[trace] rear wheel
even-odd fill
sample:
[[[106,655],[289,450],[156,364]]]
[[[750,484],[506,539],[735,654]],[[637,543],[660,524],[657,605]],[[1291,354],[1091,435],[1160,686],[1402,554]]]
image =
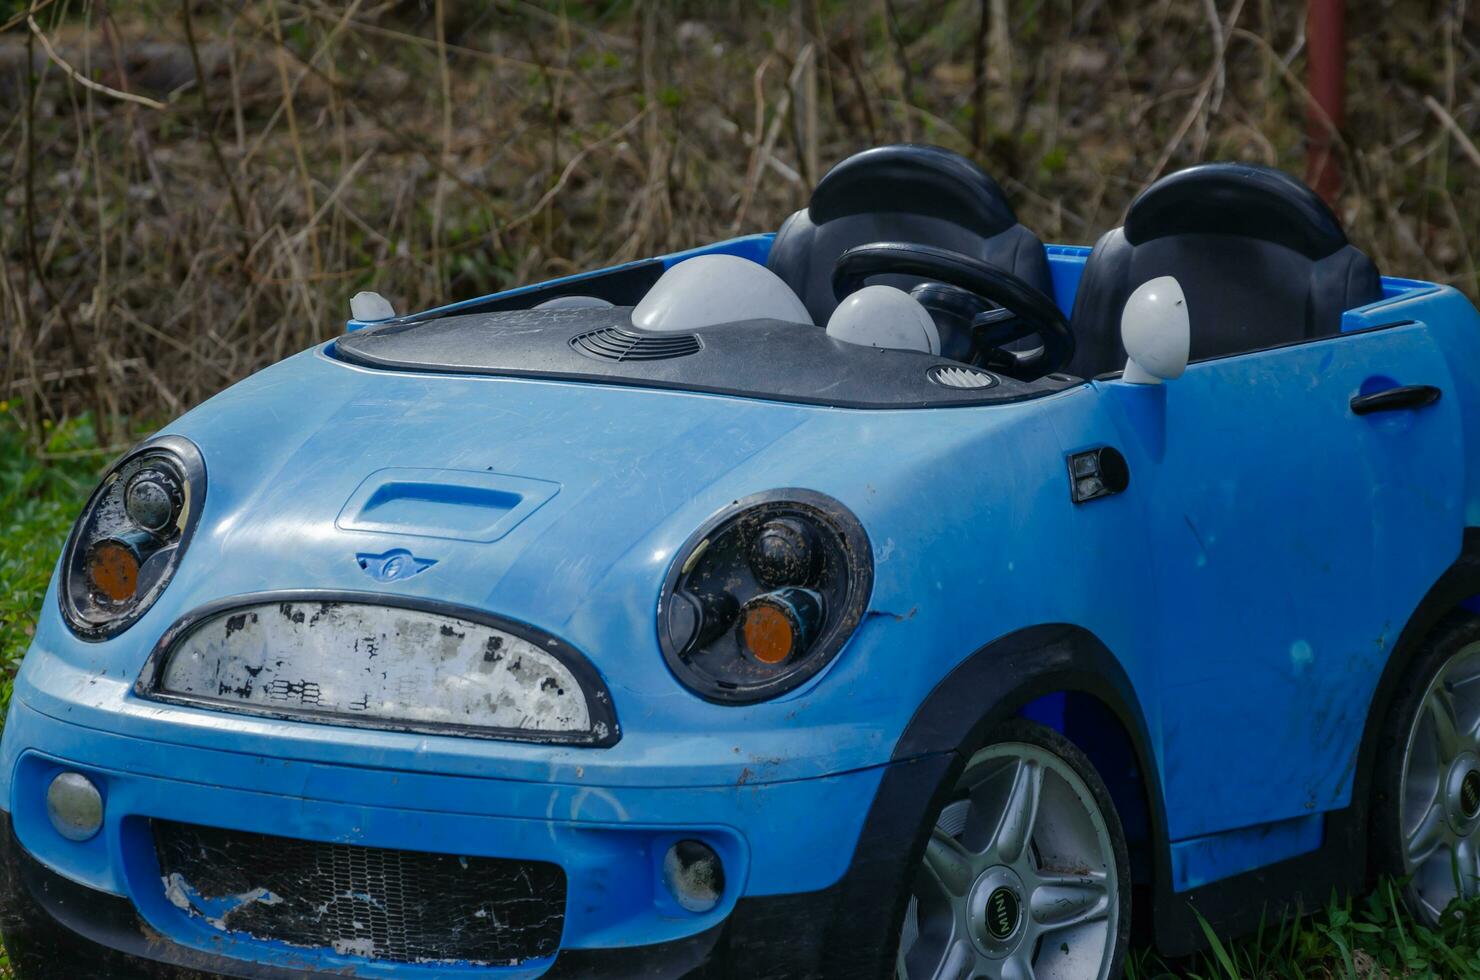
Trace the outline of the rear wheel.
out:
[[[1119,975],[1129,938],[1130,892],[1127,851],[1120,823],[1103,782],[1081,751],[1050,728],[1016,720],[998,730],[989,745],[972,756],[934,827],[912,889],[902,928],[896,971],[897,980],[1102,980]]]
[[[1375,771],[1374,853],[1379,871],[1408,880],[1406,898],[1413,915],[1429,926],[1437,923],[1452,900],[1480,895],[1480,746],[1480,618],[1459,615],[1443,622],[1418,655],[1393,697]]]

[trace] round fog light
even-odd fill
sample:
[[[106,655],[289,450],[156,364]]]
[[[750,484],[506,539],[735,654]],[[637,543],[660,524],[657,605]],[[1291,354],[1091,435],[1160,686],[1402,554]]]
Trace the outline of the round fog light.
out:
[[[48,789],[46,798],[48,815],[53,826],[60,835],[72,841],[84,841],[94,836],[102,826],[103,806],[100,790],[85,776],[75,772],[64,772],[54,778]]]
[[[684,840],[673,845],[664,857],[663,874],[665,884],[679,905],[688,912],[705,913],[716,907],[724,893],[724,874],[721,860],[712,848],[700,841]]]

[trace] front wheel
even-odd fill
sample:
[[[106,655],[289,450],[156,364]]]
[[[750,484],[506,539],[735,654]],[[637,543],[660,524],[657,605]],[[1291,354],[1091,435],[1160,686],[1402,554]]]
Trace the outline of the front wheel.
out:
[[[998,729],[988,746],[972,756],[934,826],[914,882],[901,931],[896,976],[900,980],[1103,980],[1119,976],[1129,939],[1130,891],[1127,850],[1122,829],[1105,785],[1080,749],[1051,729],[1019,719]]]

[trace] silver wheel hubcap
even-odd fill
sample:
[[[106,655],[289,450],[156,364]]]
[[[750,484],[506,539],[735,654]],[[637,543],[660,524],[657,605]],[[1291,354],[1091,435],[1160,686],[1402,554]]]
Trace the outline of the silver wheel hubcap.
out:
[[[1471,898],[1480,893],[1480,775],[1480,657],[1480,644],[1472,644],[1453,655],[1430,684],[1408,734],[1399,794],[1400,818],[1405,873],[1412,877],[1408,889],[1409,906],[1419,918],[1435,924],[1449,903],[1458,897]]]
[[[1082,779],[1056,755],[1027,743],[1004,743],[982,750],[969,761],[958,787],[958,798],[944,809],[930,838],[905,916],[896,973],[900,980],[1100,980],[1108,976],[1118,930],[1119,895],[1113,848],[1102,812]]]

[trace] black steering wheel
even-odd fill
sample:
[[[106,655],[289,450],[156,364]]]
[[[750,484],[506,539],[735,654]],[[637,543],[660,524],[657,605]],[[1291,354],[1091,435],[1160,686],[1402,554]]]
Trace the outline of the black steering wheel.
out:
[[[1019,380],[1033,380],[1064,368],[1074,356],[1075,340],[1067,321],[1051,298],[1015,275],[961,253],[925,245],[899,242],[878,242],[847,249],[837,260],[831,281],[838,301],[863,287],[871,277],[882,275],[911,275],[962,290],[984,302],[983,309],[971,319],[970,360]],[[1034,350],[1018,352],[1004,349],[1009,344],[1035,334],[1042,345]]]

